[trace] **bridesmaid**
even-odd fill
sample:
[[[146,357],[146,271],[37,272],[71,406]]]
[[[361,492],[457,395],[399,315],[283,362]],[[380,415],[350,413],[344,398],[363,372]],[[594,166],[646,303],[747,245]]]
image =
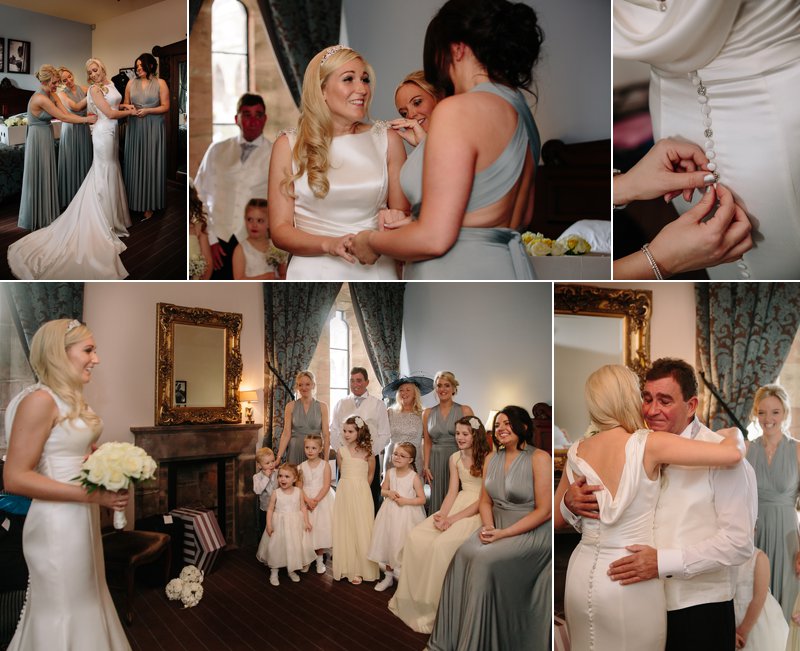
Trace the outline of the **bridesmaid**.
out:
[[[462,651],[478,651],[491,648],[505,649],[518,648],[521,640],[529,649],[549,649],[552,614],[552,601],[550,580],[552,479],[551,460],[548,454],[533,447],[533,424],[525,409],[515,406],[507,406],[497,414],[494,423],[494,439],[499,451],[488,458],[485,468],[479,510],[483,526],[460,547],[452,561],[445,577],[439,608],[427,649],[431,651],[458,649]]]
[[[402,377],[392,382],[383,389],[383,398],[396,398],[396,403],[388,409],[391,438],[385,457],[386,471],[392,466],[391,458],[395,446],[400,443],[408,442],[414,445],[417,451],[415,464],[418,469],[422,470],[422,460],[421,456],[423,431],[421,395],[429,393],[433,388],[433,384],[430,379],[422,376]]]
[[[439,404],[425,410],[422,415],[423,425],[423,479],[430,484],[430,499],[428,512],[432,514],[439,510],[447,490],[448,478],[448,462],[451,455],[458,450],[455,440],[455,424],[461,417],[474,415],[470,406],[458,404],[452,400],[457,391],[459,383],[451,371],[441,371],[436,374],[434,382]]]
[[[788,430],[791,408],[788,395],[783,387],[774,383],[759,388],[755,395],[752,413],[753,419],[758,421],[762,431],[761,436],[749,442],[746,457],[755,470],[758,490],[758,516],[756,524],[755,545],[766,553],[769,560],[772,594],[780,602],[786,621],[790,620],[798,590],[798,579],[794,569],[800,553],[796,507],[800,482],[800,446],[789,434]]]
[[[166,159],[165,116],[170,107],[169,91],[165,81],[156,77],[157,61],[150,53],[143,53],[135,62],[136,78],[128,83],[125,90],[124,104],[133,104],[135,111],[128,121],[124,157],[124,177],[130,210],[143,213],[145,220],[150,219],[154,211],[164,209],[165,203]]]
[[[308,370],[302,370],[295,377],[295,390],[299,398],[287,404],[285,411],[283,432],[280,439],[277,460],[282,459],[284,452],[287,452],[287,462],[298,465],[305,460],[304,449],[304,437],[309,434],[322,434],[325,461],[329,459],[330,438],[328,412],[328,405],[315,399],[314,395],[316,386],[313,373]]]
[[[44,64],[35,75],[42,86],[30,98],[27,113],[28,125],[24,157],[23,178],[18,226],[27,230],[35,230],[47,226],[59,216],[58,182],[54,138],[51,123],[53,118],[72,124],[93,124],[96,120],[96,116],[83,116],[75,115],[66,110],[58,97],[56,92],[60,79],[55,66]]]
[[[93,152],[91,133],[88,125],[64,123],[61,128],[58,158],[58,186],[60,205],[63,209],[69,204],[81,185],[92,164]],[[65,67],[60,67],[58,70],[62,86],[58,96],[65,108],[76,115],[86,117],[87,95],[88,86],[76,85],[72,71]]]

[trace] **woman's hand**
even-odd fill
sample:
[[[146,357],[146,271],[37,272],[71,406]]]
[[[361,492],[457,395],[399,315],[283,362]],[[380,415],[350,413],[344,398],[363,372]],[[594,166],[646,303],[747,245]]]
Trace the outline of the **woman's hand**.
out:
[[[100,505],[115,511],[125,511],[129,499],[129,490],[113,491],[108,491],[104,489],[99,489],[89,494],[89,501]]]
[[[140,108],[136,109],[134,106],[135,115],[138,117],[143,117],[149,114],[149,109],[145,108]]]
[[[422,476],[426,483],[431,484],[433,483],[433,476],[431,471],[429,467],[424,467],[426,468],[423,468]]]
[[[400,210],[386,208],[388,209],[381,209],[378,214],[378,229],[379,231],[396,229],[406,225],[412,223],[413,219],[410,214]]]
[[[323,244],[323,249],[326,254],[340,257],[351,263],[355,263],[355,258],[351,255],[350,248],[354,237],[351,233],[337,238],[327,238]]]
[[[492,526],[483,526],[479,534],[479,539],[484,544],[489,544],[506,537],[503,529],[497,529]]]
[[[389,122],[389,125],[397,132],[400,137],[411,145],[415,147],[421,143],[427,135],[425,131],[417,120],[404,118],[399,118]]]
[[[368,241],[371,231],[362,231],[353,237],[349,245],[349,250],[358,260],[361,264],[370,265],[374,264],[379,257],[370,246]]]
[[[97,121],[97,116],[96,114],[88,113],[85,119],[85,123],[91,125],[95,124]]]
[[[442,531],[446,531],[452,524],[449,518],[441,516],[438,512],[434,516],[434,525],[438,530]]]

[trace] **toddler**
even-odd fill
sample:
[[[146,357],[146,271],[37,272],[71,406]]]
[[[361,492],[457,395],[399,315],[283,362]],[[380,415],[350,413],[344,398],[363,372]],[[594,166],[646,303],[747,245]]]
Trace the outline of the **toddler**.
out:
[[[276,461],[274,452],[271,448],[263,447],[256,451],[255,458],[258,471],[253,477],[253,487],[254,491],[259,497],[259,531],[263,531],[266,525],[266,513],[269,503],[270,498],[277,484],[277,473],[275,470],[275,465]]]
[[[300,469],[303,479],[303,498],[309,513],[309,519],[312,526],[311,539],[316,555],[316,572],[322,575],[326,571],[323,555],[325,549],[330,549],[332,545],[332,528],[334,501],[335,494],[331,487],[331,465],[320,457],[323,447],[323,440],[321,436],[316,434],[309,434],[304,437],[304,449],[307,460],[300,465]]]

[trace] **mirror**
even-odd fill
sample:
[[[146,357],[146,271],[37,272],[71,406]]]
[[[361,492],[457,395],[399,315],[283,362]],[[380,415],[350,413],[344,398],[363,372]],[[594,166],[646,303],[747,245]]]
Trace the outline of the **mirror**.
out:
[[[171,425],[185,423],[241,422],[241,407],[238,398],[238,389],[241,381],[242,365],[239,343],[242,321],[241,314],[186,307],[163,303],[157,303],[156,387],[157,395],[155,420],[157,425]]]
[[[570,441],[575,441],[584,434],[589,422],[583,399],[583,388],[589,375],[603,364],[625,364],[637,374],[642,382],[650,362],[650,319],[652,311],[652,292],[648,290],[616,289],[595,286],[556,284],[554,290],[554,341],[555,395],[553,424],[565,432]],[[564,462],[556,453],[556,465]]]

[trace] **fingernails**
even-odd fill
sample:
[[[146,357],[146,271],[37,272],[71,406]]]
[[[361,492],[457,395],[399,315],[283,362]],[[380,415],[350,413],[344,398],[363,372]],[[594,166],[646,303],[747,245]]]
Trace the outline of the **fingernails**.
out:
[[[707,194],[711,191],[713,186],[712,185],[708,185],[705,190],[705,194]]]
[[[704,176],[703,180],[706,185],[713,183],[715,180],[715,178],[713,174],[708,174]]]

